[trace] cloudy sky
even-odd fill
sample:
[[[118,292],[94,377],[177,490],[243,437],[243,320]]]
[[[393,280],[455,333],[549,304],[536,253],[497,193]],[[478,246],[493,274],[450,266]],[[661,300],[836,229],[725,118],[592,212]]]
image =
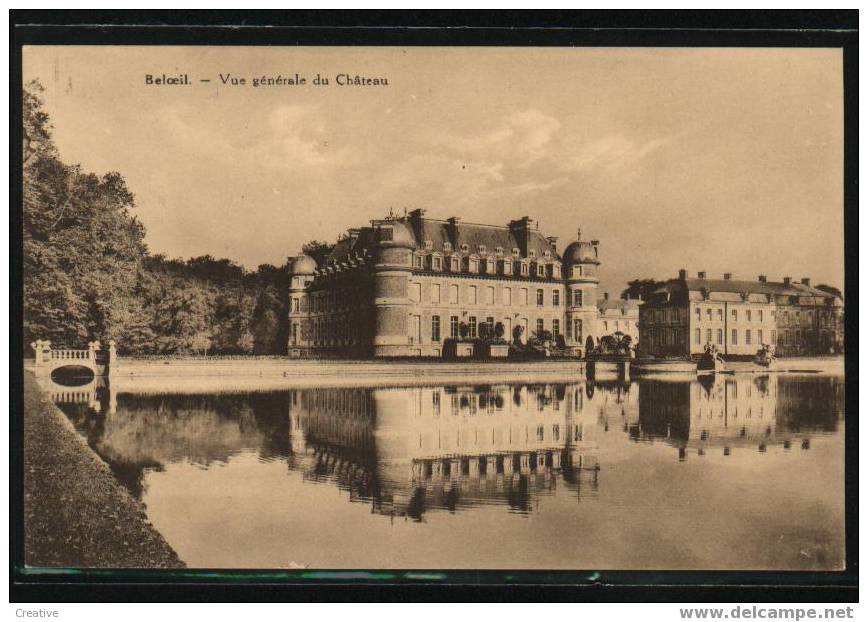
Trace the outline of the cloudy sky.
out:
[[[425,208],[429,216],[498,224],[528,214],[566,246],[578,229],[601,242],[602,288],[616,293],[630,277],[674,277],[680,267],[752,278],[761,273],[843,285],[843,159],[842,58],[839,50],[750,49],[504,48],[289,48],[73,47],[26,47],[23,77],[40,79],[62,159],[99,173],[117,169],[129,181],[151,251],[185,257],[209,253],[245,264],[281,263],[308,239],[334,240],[343,231],[395,210]],[[330,79],[330,86],[223,86],[220,73],[245,78],[299,74],[310,80],[318,73]],[[333,82],[337,73],[388,78],[388,87],[340,87]],[[147,86],[144,75],[186,73],[195,84],[185,87]]]

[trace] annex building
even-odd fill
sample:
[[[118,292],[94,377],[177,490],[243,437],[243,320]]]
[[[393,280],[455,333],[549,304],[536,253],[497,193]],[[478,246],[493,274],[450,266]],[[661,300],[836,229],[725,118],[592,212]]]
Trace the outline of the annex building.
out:
[[[839,296],[812,287],[808,277],[796,282],[787,276],[782,282],[771,282],[762,274],[755,281],[734,279],[728,272],[722,279],[708,279],[705,272],[699,272],[696,278],[687,277],[687,270],[680,270],[679,278],[670,280],[654,292],[640,308],[639,324],[641,351],[642,356],[667,357],[701,356],[707,344],[714,345],[725,356],[753,356],[762,345],[770,345],[778,356],[820,355],[841,352],[843,348],[843,302]]]
[[[560,252],[557,238],[543,235],[528,216],[500,225],[465,223],[456,217],[443,220],[425,218],[423,210],[415,210],[404,216],[393,216],[371,221],[370,226],[347,230],[321,265],[308,256],[302,254],[290,261],[288,352],[293,356],[332,357],[441,357],[447,339],[476,339],[498,327],[505,340],[525,343],[529,336],[547,331],[556,339],[561,336],[569,352],[580,357],[599,340],[597,296],[599,257],[599,242],[581,240],[581,233]]]

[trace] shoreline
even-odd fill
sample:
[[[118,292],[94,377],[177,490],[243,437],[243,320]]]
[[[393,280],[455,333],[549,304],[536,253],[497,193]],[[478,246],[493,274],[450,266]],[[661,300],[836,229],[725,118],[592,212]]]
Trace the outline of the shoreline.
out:
[[[24,536],[25,566],[35,571],[46,568],[185,568],[184,564],[159,532],[149,523],[143,506],[117,481],[106,463],[97,456],[60,410],[47,399],[31,373],[24,375],[23,427],[24,431]]]

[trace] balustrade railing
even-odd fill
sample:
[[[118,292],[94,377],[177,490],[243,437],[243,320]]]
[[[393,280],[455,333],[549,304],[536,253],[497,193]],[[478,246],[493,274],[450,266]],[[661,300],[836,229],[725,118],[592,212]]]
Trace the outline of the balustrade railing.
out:
[[[50,358],[54,360],[89,360],[91,357],[92,350],[50,350]]]

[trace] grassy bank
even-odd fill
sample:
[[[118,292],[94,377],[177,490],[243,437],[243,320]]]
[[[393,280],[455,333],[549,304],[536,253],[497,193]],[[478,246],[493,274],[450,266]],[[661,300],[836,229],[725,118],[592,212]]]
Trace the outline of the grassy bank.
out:
[[[25,564],[30,567],[147,568],[179,568],[185,566],[163,538],[148,522],[142,506],[116,480],[105,463],[91,450],[60,411],[44,397],[31,374],[24,373],[24,426]]]

